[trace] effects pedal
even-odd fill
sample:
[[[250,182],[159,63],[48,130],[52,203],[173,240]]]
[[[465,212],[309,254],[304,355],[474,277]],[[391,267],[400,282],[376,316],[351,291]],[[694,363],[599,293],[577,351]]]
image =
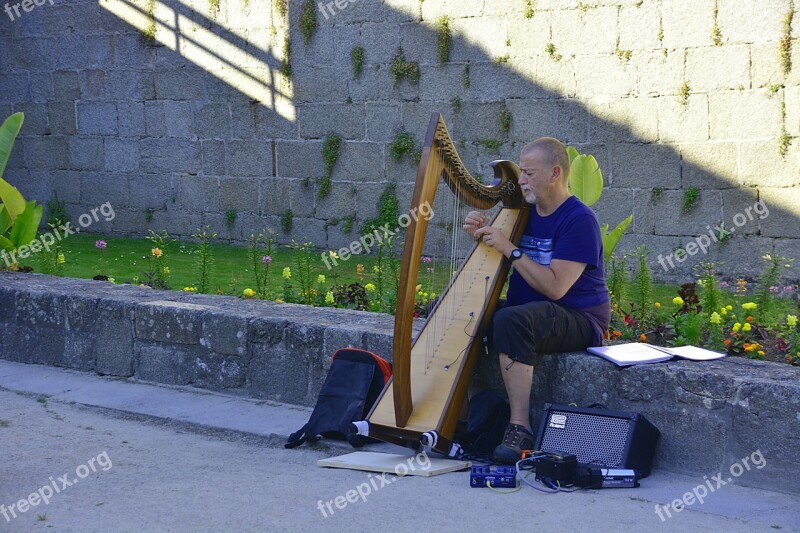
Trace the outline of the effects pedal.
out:
[[[516,472],[516,468],[512,466],[472,466],[470,474],[470,486],[474,488],[483,488],[489,486],[493,488],[517,488]]]
[[[535,469],[536,479],[542,481],[547,480],[562,487],[571,485],[575,483],[576,473],[578,465],[576,455],[557,452],[548,452],[548,456],[537,459]]]

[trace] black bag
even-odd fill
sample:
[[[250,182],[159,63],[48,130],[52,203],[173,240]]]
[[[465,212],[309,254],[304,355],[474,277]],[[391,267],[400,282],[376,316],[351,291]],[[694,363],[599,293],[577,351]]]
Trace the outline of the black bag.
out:
[[[458,442],[466,453],[475,457],[490,457],[496,447],[501,443],[510,420],[510,408],[508,402],[492,390],[484,390],[474,395],[469,402],[468,418],[466,431],[460,437]]]
[[[382,391],[392,372],[391,365],[379,356],[361,349],[348,348],[338,350],[334,353],[331,366],[309,421],[298,431],[290,435],[284,448],[294,448],[306,442],[319,440],[320,436],[347,440],[356,448],[375,440],[349,433],[350,423],[364,419]]]

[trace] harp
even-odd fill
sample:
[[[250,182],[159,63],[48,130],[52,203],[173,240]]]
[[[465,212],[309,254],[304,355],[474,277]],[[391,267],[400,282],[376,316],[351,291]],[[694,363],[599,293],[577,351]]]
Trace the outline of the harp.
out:
[[[464,253],[466,246],[460,247],[466,258],[441,294],[418,335],[412,340],[418,278],[430,222],[437,217],[435,209],[431,220],[414,216],[407,228],[401,263],[393,343],[393,375],[364,421],[355,423],[354,431],[380,440],[418,449],[422,445],[446,455],[450,454],[460,409],[465,398],[475,362],[482,347],[483,333],[490,322],[509,270],[508,262],[499,251],[480,243],[471,243],[471,251]],[[441,115],[434,112],[429,124],[412,199],[411,212],[427,203],[434,207],[437,193],[453,195],[451,236],[455,239],[462,238],[468,246],[472,241],[461,228],[467,212],[473,209],[488,209],[503,204],[489,224],[501,229],[513,242],[518,242],[527,222],[529,208],[518,187],[519,166],[510,161],[495,161],[492,165],[495,179],[493,185],[485,186],[468,172],[459,156]],[[456,255],[459,245],[453,245],[451,255]]]

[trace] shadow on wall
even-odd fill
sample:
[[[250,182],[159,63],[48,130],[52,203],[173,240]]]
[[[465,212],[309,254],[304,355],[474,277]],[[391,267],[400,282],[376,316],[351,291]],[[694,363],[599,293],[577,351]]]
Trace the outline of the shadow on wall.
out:
[[[657,277],[682,280],[700,260],[725,261],[725,275],[755,275],[766,252],[800,259],[800,227],[793,206],[800,204],[797,141],[783,160],[778,152],[781,117],[793,135],[797,82],[775,90],[773,73],[756,79],[749,58],[778,57],[776,42],[717,46],[683,30],[677,8],[646,0],[638,5],[608,1],[586,9],[537,9],[527,18],[524,2],[421,3],[410,0],[375,1],[316,7],[317,29],[305,45],[301,21],[303,2],[289,0],[287,18],[268,0],[222,1],[215,13],[208,1],[77,0],[69,5],[45,6],[0,27],[4,51],[0,51],[0,112],[25,111],[28,119],[9,169],[8,179],[43,202],[55,189],[74,214],[111,200],[118,214],[111,231],[142,234],[150,227],[183,236],[208,223],[227,239],[240,240],[267,225],[279,231],[290,210],[293,223],[284,238],[308,239],[321,246],[340,247],[357,238],[361,223],[377,214],[377,199],[388,183],[397,182],[401,209],[408,205],[416,168],[409,154],[395,162],[389,147],[399,130],[410,132],[419,148],[432,111],[443,112],[468,168],[488,177],[487,163],[498,158],[517,159],[522,144],[539,136],[554,136],[598,158],[608,187],[596,208],[601,221],[613,225],[634,212],[633,231],[621,240],[622,252],[647,243]],[[327,170],[322,154],[324,136],[333,130],[344,139],[327,197],[318,188]],[[679,263],[673,253],[704,236],[720,236],[719,224],[736,230],[733,237]],[[420,64],[419,83],[393,79],[392,68],[401,47],[406,61]],[[449,14],[452,34],[448,61],[439,63],[439,17]],[[721,73],[698,74],[721,55],[748,58],[746,70],[735,60]],[[281,76],[289,19],[292,81]],[[710,18],[714,2],[693,7],[692,21]],[[353,49],[363,47],[363,73],[354,77]],[[592,32],[603,24],[618,32]],[[579,35],[605,35],[584,43]],[[643,33],[655,19],[658,23],[651,35]],[[350,233],[341,221],[352,216]],[[721,11],[723,35],[730,32]],[[689,203],[692,187],[700,193]]]

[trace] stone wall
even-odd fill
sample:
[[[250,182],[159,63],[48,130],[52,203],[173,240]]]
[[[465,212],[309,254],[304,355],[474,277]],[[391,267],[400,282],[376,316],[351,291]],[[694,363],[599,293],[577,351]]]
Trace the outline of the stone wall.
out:
[[[314,405],[336,349],[351,346],[368,349],[391,360],[393,318],[386,315],[162,291],[90,281],[0,272],[0,358],[19,362],[43,364],[174,385],[187,385],[308,406]],[[722,471],[759,450],[767,462],[759,474],[735,479],[735,483],[800,494],[800,464],[796,459],[796,436],[800,431],[800,368],[733,357],[705,363],[682,361],[622,368],[584,352],[539,357],[532,392],[531,419],[537,424],[544,402],[584,405],[600,402],[611,409],[641,413],[663,433],[654,464],[657,468],[700,476]],[[483,358],[475,371],[477,388],[492,387],[503,393],[498,364],[495,358]]]
[[[377,199],[388,183],[397,183],[401,209],[408,205],[416,166],[409,155],[395,162],[389,146],[399,130],[409,131],[419,149],[431,112],[443,112],[469,169],[486,177],[491,159],[516,159],[522,143],[549,134],[598,157],[608,187],[596,207],[601,220],[613,225],[634,212],[634,224],[621,245],[626,250],[647,242],[658,277],[679,279],[703,258],[724,261],[726,275],[754,275],[760,268],[760,256],[768,251],[800,259],[800,171],[800,93],[799,16],[785,29],[784,22],[797,0],[703,0],[690,5],[678,0],[438,0],[342,0],[316,12],[318,26],[307,45],[301,31],[301,1],[289,0],[285,17],[274,0],[221,0],[217,11],[209,0],[72,0],[42,4],[16,18],[0,15],[0,116],[23,110],[27,119],[6,177],[30,196],[45,202],[56,190],[74,217],[109,200],[118,214],[112,223],[92,228],[107,233],[142,234],[152,228],[185,237],[200,225],[211,225],[223,238],[238,241],[267,226],[280,231],[290,209],[294,224],[281,240],[298,239],[334,249],[355,239],[363,222],[377,214]],[[730,228],[743,221],[733,238],[664,272],[657,261],[723,222]],[[323,138],[331,131],[344,138],[328,196],[318,197],[324,174]],[[390,65],[399,48],[422,69],[419,83],[393,82]],[[448,62],[439,63],[436,33],[442,16],[448,16],[453,39]],[[355,80],[351,55],[355,46],[364,48],[363,73]],[[758,199],[769,207],[769,216],[742,218]],[[683,214],[684,195],[694,186],[700,191],[698,201]],[[281,74],[288,35],[292,78]],[[779,52],[783,42],[794,64],[785,73]],[[499,120],[505,110],[511,124]]]

